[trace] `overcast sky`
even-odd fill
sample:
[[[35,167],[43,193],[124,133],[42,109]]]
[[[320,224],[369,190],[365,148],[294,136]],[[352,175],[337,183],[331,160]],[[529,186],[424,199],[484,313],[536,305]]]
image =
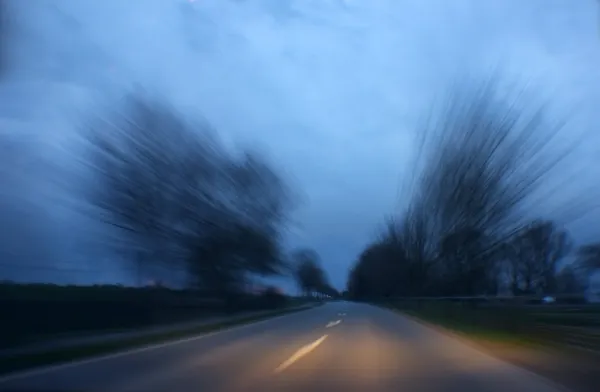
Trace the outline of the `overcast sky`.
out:
[[[260,146],[289,174],[306,195],[307,203],[297,212],[289,246],[311,246],[318,251],[335,287],[343,288],[348,269],[388,213],[398,206],[398,191],[413,155],[416,124],[433,100],[458,73],[484,76],[500,65],[506,77],[535,85],[558,107],[576,107],[577,115],[570,126],[587,129],[592,135],[579,157],[596,163],[600,147],[600,136],[594,138],[600,99],[600,12],[595,0],[96,0],[17,0],[22,33],[17,50],[19,68],[2,88],[4,124],[11,124],[11,129],[28,130],[56,146],[74,125],[73,118],[102,99],[115,100],[136,84],[166,97],[188,114],[206,117],[228,142]],[[575,228],[584,237],[594,230]],[[56,160],[69,160],[59,153]]]

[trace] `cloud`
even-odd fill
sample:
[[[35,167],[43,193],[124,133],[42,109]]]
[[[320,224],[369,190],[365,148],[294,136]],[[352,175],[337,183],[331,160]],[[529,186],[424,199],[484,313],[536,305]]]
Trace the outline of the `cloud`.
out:
[[[43,121],[43,117],[67,117],[96,99],[115,99],[136,84],[165,95],[189,114],[206,117],[228,140],[265,146],[275,160],[294,175],[310,201],[296,216],[299,226],[289,243],[317,247],[336,286],[342,287],[348,266],[384,216],[397,205],[398,188],[415,151],[414,138],[418,123],[433,100],[457,73],[486,75],[494,67],[501,67],[510,77],[539,86],[558,108],[576,106],[579,126],[588,127],[597,119],[593,105],[599,98],[600,32],[597,4],[593,1],[546,0],[487,2],[475,0],[288,0],[127,0],[40,0],[18,4],[26,33],[18,52],[23,68],[13,75],[12,90],[33,97],[11,104],[11,110]],[[594,164],[596,149],[584,152]]]

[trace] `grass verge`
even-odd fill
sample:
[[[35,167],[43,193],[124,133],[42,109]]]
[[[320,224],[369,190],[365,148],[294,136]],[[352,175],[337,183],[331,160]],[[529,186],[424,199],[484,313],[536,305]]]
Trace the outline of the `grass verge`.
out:
[[[62,348],[33,354],[24,354],[0,359],[0,376],[37,367],[58,364],[103,355],[114,353],[121,351],[180,339],[208,333],[264,320],[309,309],[312,307],[303,307],[301,308],[284,309],[270,313],[229,320],[213,324],[199,326],[176,331],[165,332],[113,341],[90,344],[66,348]]]
[[[479,325],[454,319],[449,319],[433,314],[411,310],[403,310],[391,307],[389,308],[393,310],[408,315],[432,325],[438,326],[477,341],[490,341],[507,344],[528,346],[529,347],[540,347],[544,345],[538,340],[534,340],[526,335]]]
[[[596,392],[598,384],[597,374],[600,370],[600,358],[595,354],[587,354],[552,341],[544,337],[536,336],[526,333],[506,330],[481,323],[464,321],[456,314],[444,314],[434,309],[407,309],[386,304],[383,307],[412,318],[443,333],[448,333],[468,345],[499,359],[535,373],[564,387],[568,390],[584,392]],[[468,320],[469,315],[461,314]]]

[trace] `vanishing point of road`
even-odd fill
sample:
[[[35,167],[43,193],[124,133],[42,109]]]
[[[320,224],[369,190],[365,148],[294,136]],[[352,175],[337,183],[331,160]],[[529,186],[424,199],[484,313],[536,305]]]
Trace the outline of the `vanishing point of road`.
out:
[[[0,391],[71,391],[208,392],[343,391],[379,392],[383,391],[432,392],[436,391],[501,392],[557,392],[562,390],[540,377],[491,357],[455,339],[388,310],[364,304],[335,302],[307,310],[211,334],[74,363],[52,367],[0,378]]]

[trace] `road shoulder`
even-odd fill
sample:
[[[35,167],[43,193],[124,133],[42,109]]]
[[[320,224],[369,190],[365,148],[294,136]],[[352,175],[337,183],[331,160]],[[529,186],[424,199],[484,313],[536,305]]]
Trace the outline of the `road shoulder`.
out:
[[[271,312],[243,317],[238,317],[209,324],[205,324],[181,329],[147,334],[143,333],[137,336],[128,335],[122,339],[113,339],[106,341],[97,341],[92,343],[58,348],[40,352],[28,353],[0,358],[0,376],[0,381],[27,373],[36,372],[67,365],[119,356],[201,338],[217,333],[258,323],[301,311],[311,309],[319,305],[307,305],[298,307],[276,310]]]
[[[481,338],[474,338],[466,333],[453,330],[441,325],[432,323],[416,316],[405,313],[399,310],[386,307],[384,308],[399,314],[429,328],[458,340],[475,349],[528,372],[534,376],[551,382],[555,387],[566,391],[593,392],[598,390],[600,369],[600,357],[570,350],[562,350],[514,343]]]

